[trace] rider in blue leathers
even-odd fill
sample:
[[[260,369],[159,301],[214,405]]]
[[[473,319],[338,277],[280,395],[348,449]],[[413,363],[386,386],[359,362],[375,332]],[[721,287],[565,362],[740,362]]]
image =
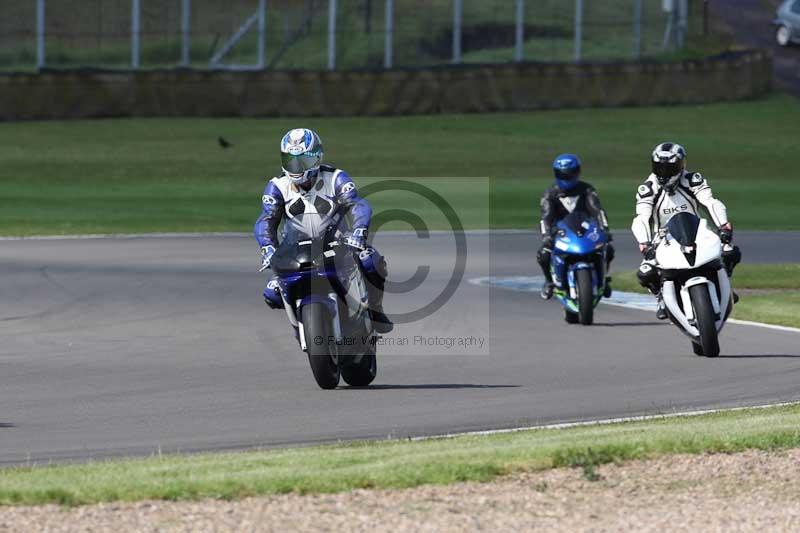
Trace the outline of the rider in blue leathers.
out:
[[[543,193],[540,203],[541,216],[540,225],[542,244],[537,254],[537,260],[546,279],[541,291],[541,297],[546,300],[552,298],[554,287],[550,266],[556,223],[574,211],[583,212],[597,218],[607,235],[609,244],[606,249],[606,272],[608,272],[615,253],[611,242],[612,236],[608,226],[607,215],[601,206],[599,196],[595,188],[581,179],[581,162],[577,155],[571,154],[561,154],[556,157],[552,165],[556,182]],[[605,297],[611,296],[610,277],[607,277],[605,287]]]
[[[283,216],[291,217],[306,213],[328,214],[332,210],[341,210],[352,215],[352,229],[343,236],[343,242],[358,252],[358,258],[367,282],[370,315],[377,333],[387,333],[393,329],[393,324],[383,311],[383,298],[387,269],[385,258],[367,242],[372,210],[369,203],[359,196],[354,182],[346,172],[322,163],[323,147],[319,136],[311,130],[301,128],[288,131],[281,140],[282,175],[271,179],[267,184],[262,197],[262,212],[255,225],[254,233],[261,249],[262,271],[270,268],[272,256],[278,245],[278,229]],[[274,276],[267,284],[263,293],[266,304],[274,309],[284,307],[277,280]]]

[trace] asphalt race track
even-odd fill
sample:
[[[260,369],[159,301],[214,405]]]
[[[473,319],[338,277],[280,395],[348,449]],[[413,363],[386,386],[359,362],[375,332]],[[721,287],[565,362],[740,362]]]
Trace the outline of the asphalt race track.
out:
[[[373,388],[320,391],[281,311],[269,311],[259,298],[263,275],[257,273],[257,247],[246,237],[203,237],[0,241],[0,464],[14,464],[150,453],[274,446],[345,439],[399,437],[599,418],[681,409],[757,404],[800,398],[800,334],[729,323],[720,339],[724,356],[714,360],[693,356],[687,339],[674,328],[641,311],[601,305],[593,327],[567,326],[558,305],[524,293],[471,285],[469,277],[538,274],[534,258],[538,239],[528,233],[476,233],[467,236],[466,272],[455,293],[437,312],[399,326],[380,345],[379,375]],[[455,254],[454,237],[443,232],[422,240],[411,234],[381,234],[375,242],[389,259],[392,281],[408,280],[421,264],[430,270],[418,289],[386,297],[389,313],[410,313],[433,300],[451,278]],[[765,234],[738,232],[746,261],[800,261],[800,233]],[[634,268],[638,257],[628,236],[618,235],[618,268]]]

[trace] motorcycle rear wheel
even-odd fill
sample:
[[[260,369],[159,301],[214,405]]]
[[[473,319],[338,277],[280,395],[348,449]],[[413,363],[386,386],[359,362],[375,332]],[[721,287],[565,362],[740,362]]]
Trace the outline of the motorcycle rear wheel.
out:
[[[716,328],[716,320],[707,284],[699,284],[689,288],[692,306],[694,311],[696,322],[696,326],[700,334],[699,341],[703,354],[707,357],[718,357],[720,350],[718,339],[718,332]]]
[[[327,307],[322,302],[313,302],[302,307],[302,318],[305,341],[309,362],[316,381],[321,389],[333,389],[338,386],[340,378],[340,370],[336,358],[335,345],[330,342],[331,334],[331,318]]]
[[[576,281],[578,297],[579,317],[581,325],[591,325],[593,322],[594,296],[592,280],[592,272],[587,269],[581,269],[576,272]]]
[[[341,368],[341,378],[349,385],[355,387],[363,387],[367,386],[375,379],[377,372],[377,367],[376,348],[374,344],[370,344],[365,355],[364,355],[359,363],[345,366]]]

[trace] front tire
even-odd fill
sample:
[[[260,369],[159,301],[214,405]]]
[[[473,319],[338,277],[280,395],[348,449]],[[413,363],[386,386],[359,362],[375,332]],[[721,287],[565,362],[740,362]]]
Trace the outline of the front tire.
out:
[[[331,318],[327,307],[322,302],[313,302],[302,307],[302,316],[304,335],[309,362],[316,381],[321,389],[333,389],[337,387],[340,379],[340,370],[336,359],[335,346],[330,344]]]
[[[591,325],[593,322],[594,294],[592,279],[592,272],[587,269],[581,269],[576,272],[576,281],[578,296],[579,320],[582,325]]]
[[[699,339],[699,343],[703,354],[707,357],[717,357],[720,351],[716,321],[707,284],[693,285],[689,290],[696,321],[696,326],[700,334]]]
[[[776,31],[775,38],[777,44],[782,47],[788,47],[791,43],[791,31],[788,27],[784,25],[779,25]]]

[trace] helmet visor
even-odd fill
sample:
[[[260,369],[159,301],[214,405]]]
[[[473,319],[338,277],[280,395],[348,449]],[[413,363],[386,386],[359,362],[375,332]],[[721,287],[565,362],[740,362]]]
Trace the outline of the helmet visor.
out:
[[[285,153],[281,153],[282,167],[286,172],[292,174],[301,174],[320,165],[322,157],[322,151],[312,151],[296,155]]]
[[[682,169],[681,161],[669,162],[654,162],[652,164],[652,171],[658,178],[667,179],[672,177],[680,173]]]
[[[554,169],[554,173],[557,180],[566,181],[573,181],[578,179],[580,172],[580,168],[573,168],[564,170],[558,169]]]

